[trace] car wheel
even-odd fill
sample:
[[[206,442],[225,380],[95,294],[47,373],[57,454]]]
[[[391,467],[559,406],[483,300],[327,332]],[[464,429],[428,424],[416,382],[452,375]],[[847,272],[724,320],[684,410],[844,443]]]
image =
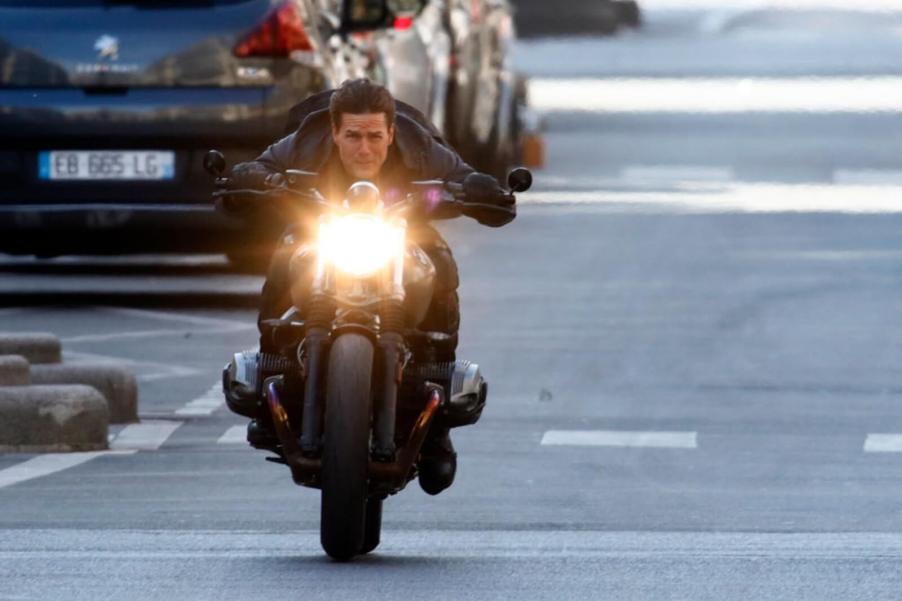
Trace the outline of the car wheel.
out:
[[[639,27],[641,23],[641,11],[637,0],[618,0],[615,5],[619,22],[625,26],[633,28]]]

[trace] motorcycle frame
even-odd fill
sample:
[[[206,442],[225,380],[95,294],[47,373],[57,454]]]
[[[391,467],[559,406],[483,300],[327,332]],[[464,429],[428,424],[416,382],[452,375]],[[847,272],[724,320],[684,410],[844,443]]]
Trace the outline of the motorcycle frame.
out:
[[[375,355],[372,388],[378,402],[373,407],[373,447],[369,464],[370,494],[384,496],[400,492],[414,476],[414,464],[437,411],[446,402],[443,386],[426,382],[424,397],[424,407],[401,448],[395,448],[398,395],[404,361],[407,354],[406,344],[401,332],[383,331],[376,324],[377,311],[368,312],[362,307],[344,306],[367,318],[347,323],[335,323],[338,305],[335,268],[318,252],[309,294],[310,304],[316,307],[320,304],[329,312],[330,320],[314,318],[313,323],[308,322],[303,343],[305,351],[303,399],[300,438],[293,428],[279,391],[284,379],[281,375],[268,378],[264,385],[267,405],[282,449],[282,461],[290,468],[295,484],[315,488],[320,488],[322,422],[324,399],[325,369],[332,340],[348,332],[359,333],[370,339],[377,351]],[[405,253],[402,249],[385,269],[390,272],[382,277],[388,292],[375,297],[369,306],[389,302],[400,308],[406,297],[404,277]],[[398,224],[406,228],[406,223],[400,220]]]

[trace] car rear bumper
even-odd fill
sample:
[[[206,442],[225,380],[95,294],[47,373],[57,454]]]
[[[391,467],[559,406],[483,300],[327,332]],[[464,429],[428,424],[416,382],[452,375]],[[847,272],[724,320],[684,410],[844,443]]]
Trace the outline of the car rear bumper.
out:
[[[53,255],[62,254],[121,254],[151,252],[224,252],[276,239],[273,225],[254,224],[222,215],[206,204],[189,205],[105,203],[81,204],[0,204],[0,253]]]

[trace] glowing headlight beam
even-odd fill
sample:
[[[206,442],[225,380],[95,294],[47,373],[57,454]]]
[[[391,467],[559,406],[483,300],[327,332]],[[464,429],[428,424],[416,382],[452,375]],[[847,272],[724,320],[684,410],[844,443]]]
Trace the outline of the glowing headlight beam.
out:
[[[374,273],[386,265],[403,250],[404,233],[402,229],[370,215],[351,215],[324,222],[320,225],[319,236],[319,248],[321,255],[326,262],[332,264],[341,271],[357,276],[364,276]]]

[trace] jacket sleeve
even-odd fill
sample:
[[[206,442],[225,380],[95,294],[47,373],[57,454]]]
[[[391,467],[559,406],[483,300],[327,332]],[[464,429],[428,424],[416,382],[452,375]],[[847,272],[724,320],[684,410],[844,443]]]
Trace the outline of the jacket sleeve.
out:
[[[476,171],[468,164],[453,150],[440,144],[431,138],[426,163],[427,176],[423,179],[434,179],[449,182],[462,183],[467,176]]]
[[[436,179],[448,182],[463,183],[467,176],[477,171],[464,161],[456,152],[449,148],[433,141],[429,154],[429,179]],[[480,224],[495,228],[500,227],[514,220],[516,216],[516,208],[515,204],[491,207],[483,205],[473,205],[464,208],[463,213],[479,222]],[[445,216],[436,214],[431,217],[437,219],[448,218]]]
[[[283,172],[292,167],[295,144],[295,134],[293,133],[270,145],[256,160],[235,164],[230,173],[232,187],[236,189],[263,189],[265,178],[270,174]]]

